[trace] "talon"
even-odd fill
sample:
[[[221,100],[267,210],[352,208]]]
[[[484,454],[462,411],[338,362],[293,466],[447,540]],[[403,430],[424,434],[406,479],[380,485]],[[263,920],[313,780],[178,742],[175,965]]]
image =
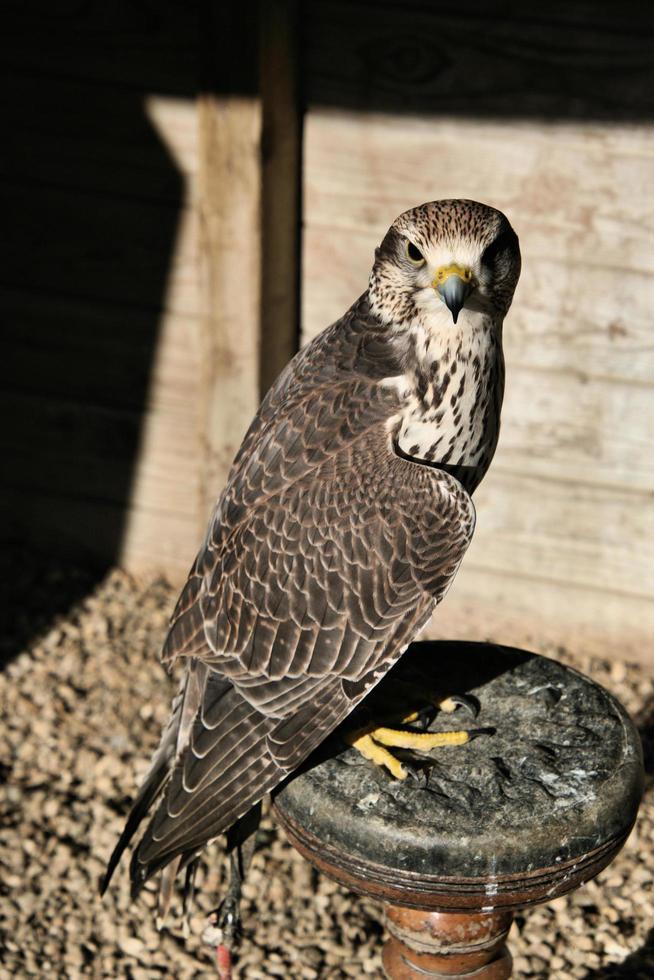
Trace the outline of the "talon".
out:
[[[496,732],[496,728],[492,727],[486,727],[468,731],[469,740],[471,741],[476,738],[485,735],[494,735]]]
[[[413,711],[409,714],[401,718],[401,724],[413,724],[417,726],[422,730],[426,730],[433,719],[436,711],[432,705],[428,705],[418,710]]]
[[[424,788],[427,786],[428,782],[430,767],[422,765],[417,765],[410,763],[405,760],[403,763],[409,777],[421,787]]]
[[[452,713],[459,708],[464,708],[474,719],[478,716],[480,709],[480,705],[479,700],[469,695],[458,695],[450,695],[442,699],[435,701],[438,708],[448,713]]]

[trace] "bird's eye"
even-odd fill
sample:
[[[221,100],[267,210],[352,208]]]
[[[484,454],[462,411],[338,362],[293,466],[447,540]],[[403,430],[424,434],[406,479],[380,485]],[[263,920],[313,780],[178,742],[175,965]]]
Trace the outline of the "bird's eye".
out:
[[[416,265],[421,265],[425,262],[425,258],[415,244],[411,241],[407,241],[406,246],[406,252],[407,256],[412,263]]]

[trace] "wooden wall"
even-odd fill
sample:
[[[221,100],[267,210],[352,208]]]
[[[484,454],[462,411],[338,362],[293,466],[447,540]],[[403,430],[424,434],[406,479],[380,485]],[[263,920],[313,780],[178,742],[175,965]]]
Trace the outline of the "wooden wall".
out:
[[[2,58],[12,84],[5,90],[10,146],[0,159],[3,211],[0,357],[3,365],[0,502],[4,511],[2,535],[64,555],[72,553],[139,572],[155,569],[180,582],[188,570],[236,450],[264,391],[297,348],[299,114],[296,105],[296,67],[289,49],[294,45],[295,4],[280,0],[241,9],[212,0],[200,4],[106,5],[94,0],[82,6],[18,5],[3,18]]]
[[[613,6],[575,0],[538,9],[512,1],[497,9],[473,0],[460,12],[445,3],[325,0],[302,4],[279,0],[242,10],[225,4],[108,7],[96,1],[64,12],[16,7],[4,17],[4,60],[14,87],[5,89],[7,126],[14,138],[0,160],[3,211],[1,307],[3,504],[8,532],[60,550],[83,550],[137,571],[156,567],[178,581],[187,569],[224,475],[261,394],[297,345],[298,207],[302,195],[302,316],[304,341],[339,316],[366,285],[374,248],[397,213],[421,201],[454,195],[482,199],[506,211],[521,237],[525,268],[506,330],[508,379],[501,444],[491,473],[477,494],[478,531],[463,568],[434,625],[434,634],[498,638],[514,643],[548,640],[653,662],[654,572],[650,543],[654,529],[654,344],[649,313],[654,302],[652,233],[654,190],[654,82],[646,8],[623,3],[617,31]],[[304,123],[304,159],[300,183],[297,146]]]
[[[506,326],[507,388],[499,450],[488,477],[477,493],[478,530],[455,584],[433,622],[433,634],[500,638],[508,642],[551,641],[654,662],[654,492],[654,336],[650,317],[654,304],[654,119],[645,94],[652,84],[651,60],[645,56],[642,15],[612,43],[607,11],[584,21],[585,5],[556,6],[537,19],[516,5],[513,22],[494,20],[480,4],[466,5],[465,17],[440,4],[376,4],[373,18],[371,4],[314,3],[308,37],[304,169],[303,326],[306,340],[340,315],[365,288],[375,246],[397,213],[422,201],[443,197],[471,197],[506,211],[520,236],[524,271]]]
[[[19,4],[3,11],[2,58],[9,82],[3,88],[7,140],[0,158],[0,190],[2,197],[0,351],[3,369],[1,433],[3,534],[27,540],[58,555],[79,551],[106,564],[121,560],[133,568],[146,563],[167,569],[181,560],[187,565],[199,534],[197,508],[199,462],[195,391],[202,301],[197,264],[197,216],[192,205],[198,156],[194,102],[198,86],[198,23],[192,4],[106,5],[94,0],[83,5]]]

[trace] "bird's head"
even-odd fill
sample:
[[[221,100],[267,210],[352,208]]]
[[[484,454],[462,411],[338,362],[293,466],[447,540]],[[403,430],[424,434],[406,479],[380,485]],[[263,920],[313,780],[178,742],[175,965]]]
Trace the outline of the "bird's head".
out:
[[[484,314],[501,322],[510,305],[520,272],[520,255],[518,239],[507,219],[500,211],[480,203],[467,200],[444,200],[424,204],[403,213],[394,221],[376,252],[369,287],[369,298],[376,313],[385,321],[400,326],[419,320],[428,326],[430,322],[442,323],[445,314],[450,324],[457,322],[462,310]]]

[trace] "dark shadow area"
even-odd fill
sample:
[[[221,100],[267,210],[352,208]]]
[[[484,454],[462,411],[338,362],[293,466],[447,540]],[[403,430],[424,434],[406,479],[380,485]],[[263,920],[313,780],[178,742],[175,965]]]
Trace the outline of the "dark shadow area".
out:
[[[478,0],[460,7],[425,0],[348,2],[344,0],[322,0],[304,4],[305,100],[308,105],[416,114],[436,117],[520,120],[566,120],[580,122],[643,122],[654,118],[654,18],[649,4],[628,2],[618,10],[611,3],[574,0],[568,3],[527,4],[516,1],[489,3]]]
[[[407,665],[411,663],[411,674],[434,676],[434,664],[438,665],[437,672],[439,691],[445,694],[465,694],[473,688],[485,685],[494,679],[513,670],[533,657],[533,652],[492,643],[443,640],[434,641],[426,640],[413,643],[405,655],[383,680],[378,687],[391,690],[396,679],[407,671]]]
[[[0,499],[3,505],[4,583],[10,628],[4,633],[2,654],[8,658],[46,619],[83,594],[118,557],[140,439],[150,377],[184,189],[181,174],[147,116],[143,99],[150,94],[193,99],[197,88],[198,33],[196,5],[150,2],[107,4],[91,2],[4,4],[2,20],[2,60],[7,80],[2,87],[6,139],[0,163],[2,197],[0,358],[3,364]]]
[[[367,719],[371,716],[377,720],[386,718],[389,704],[397,703],[403,712],[422,706],[406,700],[422,689],[428,704],[432,695],[465,695],[474,688],[489,684],[492,680],[512,671],[536,655],[528,651],[486,642],[440,640],[415,642],[382,680],[363,700],[353,714],[334,731],[273,793],[273,797],[291,781],[327,760],[341,755],[348,750],[345,735],[358,725],[357,718]],[[434,664],[437,664],[438,692],[433,689]],[[400,686],[411,680],[416,689],[412,692]],[[470,715],[466,711],[465,718],[470,722]]]
[[[53,553],[39,552],[34,547],[5,542],[0,552],[0,580],[2,584],[2,600],[0,604],[0,670],[35,637],[44,633],[58,614],[66,613],[76,601],[90,592],[103,573],[102,563],[89,561],[84,563],[63,560]]]
[[[649,700],[638,714],[635,719],[642,743],[645,776],[644,795],[651,793],[654,788],[654,700]]]
[[[645,980],[654,976],[654,928],[648,932],[643,946],[627,957],[622,963],[612,965],[595,970],[589,970],[583,980]]]

